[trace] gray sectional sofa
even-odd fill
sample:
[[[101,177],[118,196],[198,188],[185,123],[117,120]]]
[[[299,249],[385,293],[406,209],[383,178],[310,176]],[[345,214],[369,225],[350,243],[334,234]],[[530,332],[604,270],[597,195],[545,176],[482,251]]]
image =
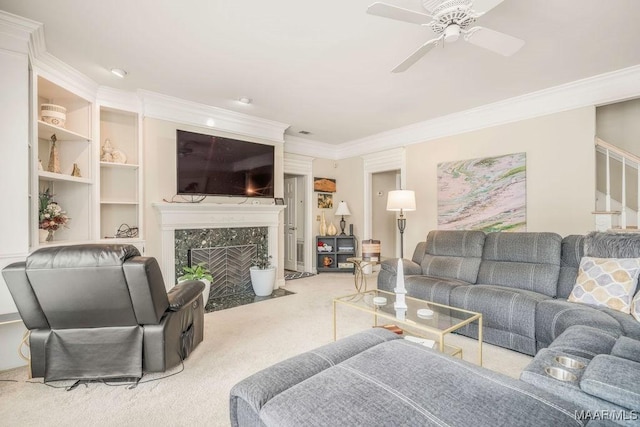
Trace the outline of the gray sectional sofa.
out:
[[[385,330],[366,331],[277,364],[240,382],[231,390],[231,420],[233,426],[368,425],[469,425],[482,426],[505,425],[640,425],[640,323],[629,314],[566,301],[576,280],[580,260],[584,254],[596,257],[640,258],[640,235],[597,233],[562,238],[554,233],[484,233],[476,231],[433,231],[417,247],[411,260],[402,260],[408,295],[483,313],[484,341],[535,356],[518,381],[406,341]],[[395,288],[397,260],[384,261],[378,277],[378,288],[391,291]],[[563,368],[570,381],[560,381],[548,375],[547,368]],[[568,357],[583,365],[575,367],[560,366],[558,357]],[[471,325],[459,333],[476,338],[477,330]]]
[[[550,345],[564,330],[574,325],[590,325],[618,337],[622,335],[640,339],[640,323],[630,315],[607,308],[598,308],[566,301],[575,283],[581,258],[585,255],[605,258],[640,257],[640,234],[591,233],[587,236],[568,236],[564,238],[554,233],[537,232],[523,233],[484,233],[480,231],[433,231],[428,234],[426,242],[418,243],[411,260],[403,260],[407,295],[483,313],[484,341],[534,356],[537,351]],[[384,261],[378,277],[378,288],[392,292],[395,287],[397,260]],[[464,336],[477,337],[476,327],[472,325],[460,331]],[[622,241],[635,241],[635,256],[633,246],[622,253],[628,245],[616,244]]]

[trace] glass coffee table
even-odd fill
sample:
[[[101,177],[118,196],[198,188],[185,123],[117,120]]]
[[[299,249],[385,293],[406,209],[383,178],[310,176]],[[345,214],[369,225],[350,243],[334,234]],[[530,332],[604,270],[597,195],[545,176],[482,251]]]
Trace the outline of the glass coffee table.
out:
[[[462,349],[445,343],[445,336],[473,322],[477,322],[478,328],[478,357],[479,365],[482,366],[482,346],[483,342],[482,327],[482,314],[427,301],[405,296],[407,308],[404,319],[397,318],[394,308],[396,294],[380,290],[370,290],[333,299],[333,329],[334,341],[337,337],[337,318],[336,307],[340,305],[360,310],[373,315],[373,326],[378,326],[381,321],[385,324],[391,323],[413,334],[431,339],[436,338],[438,351],[454,356],[458,355],[462,359]]]

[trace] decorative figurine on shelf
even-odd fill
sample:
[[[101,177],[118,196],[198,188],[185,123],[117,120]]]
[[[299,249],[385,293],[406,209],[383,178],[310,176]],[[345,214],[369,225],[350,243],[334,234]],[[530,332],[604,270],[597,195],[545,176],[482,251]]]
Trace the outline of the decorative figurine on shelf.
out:
[[[106,139],[102,147],[101,161],[103,162],[116,163],[120,163],[124,164],[127,162],[127,158],[125,154],[120,150],[114,148],[111,143],[110,139]]]
[[[43,167],[41,159],[38,159],[38,170],[40,171],[44,171],[44,167]]]
[[[113,148],[109,139],[106,139],[102,147],[102,150],[101,161],[106,162],[113,162]]]
[[[327,228],[327,235],[330,236],[335,236],[337,233],[337,229],[334,225],[333,222],[330,222]]]
[[[77,164],[78,163],[74,163],[73,165],[73,169],[71,175],[74,177],[81,177],[81,174],[80,169]]]
[[[326,236],[327,234],[327,226],[326,221],[324,216],[324,212],[322,212],[321,215],[321,221],[319,231],[319,235],[322,236]]]
[[[400,320],[404,320],[406,313],[408,307],[405,301],[405,295],[407,292],[405,287],[404,274],[403,262],[401,258],[399,258],[397,267],[396,286],[394,290],[396,296],[396,300],[394,304],[396,314],[396,318]]]
[[[60,163],[58,151],[56,144],[57,138],[55,134],[53,134],[50,139],[52,144],[51,145],[50,156],[48,166],[48,171],[55,173],[61,173]]]

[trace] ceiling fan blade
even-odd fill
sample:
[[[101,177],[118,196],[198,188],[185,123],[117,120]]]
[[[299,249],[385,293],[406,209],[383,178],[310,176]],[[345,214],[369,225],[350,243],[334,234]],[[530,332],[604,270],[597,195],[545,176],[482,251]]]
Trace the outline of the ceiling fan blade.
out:
[[[494,8],[505,0],[474,0],[472,6],[472,10],[478,13],[482,13],[483,14]]]
[[[367,13],[378,16],[397,20],[421,25],[429,23],[432,19],[432,17],[426,14],[380,2],[376,2],[367,7]]]
[[[510,56],[514,54],[524,45],[524,41],[515,37],[506,34],[482,27],[474,27],[465,32],[464,39],[468,42],[477,46],[487,49],[504,56]]]
[[[401,63],[392,70],[393,73],[398,73],[406,71],[410,67],[425,55],[432,49],[437,46],[443,37],[438,37],[440,38],[430,40],[421,46]]]

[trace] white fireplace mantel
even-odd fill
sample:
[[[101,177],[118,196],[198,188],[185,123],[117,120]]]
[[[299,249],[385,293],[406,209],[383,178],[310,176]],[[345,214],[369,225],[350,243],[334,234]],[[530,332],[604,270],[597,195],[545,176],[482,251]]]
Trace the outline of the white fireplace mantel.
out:
[[[283,234],[280,229],[282,221],[279,213],[286,207],[282,205],[250,204],[187,203],[151,203],[158,213],[161,231],[162,259],[161,267],[163,275],[170,283],[175,276],[175,230],[190,229],[262,227],[268,227],[268,253],[272,258],[272,263],[277,269],[276,288],[284,284],[284,268],[279,265],[280,255],[280,238]]]

